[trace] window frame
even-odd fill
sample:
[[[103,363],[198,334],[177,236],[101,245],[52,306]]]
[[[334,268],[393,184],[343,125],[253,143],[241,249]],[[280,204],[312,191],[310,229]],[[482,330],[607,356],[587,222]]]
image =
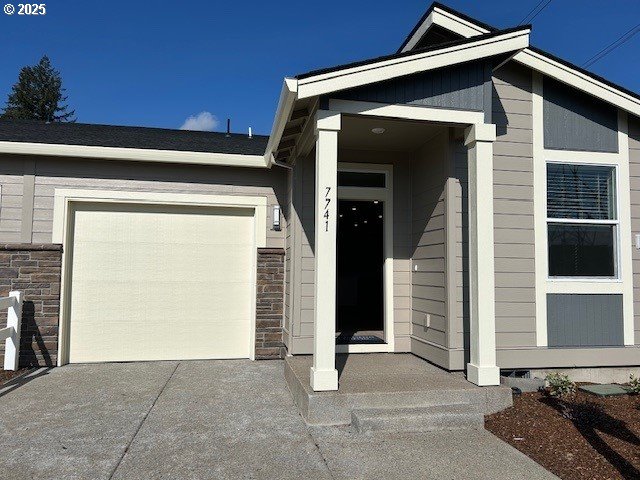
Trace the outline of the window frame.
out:
[[[574,161],[545,159],[545,195],[544,199],[545,219],[546,254],[547,260],[546,276],[548,281],[561,281],[614,282],[621,282],[621,274],[620,235],[621,234],[620,221],[620,200],[619,189],[620,181],[619,177],[620,173],[619,165],[616,163],[608,163],[581,161]],[[549,217],[548,208],[548,185],[547,181],[548,169],[549,164],[555,164],[575,166],[604,167],[613,168],[614,190],[614,199],[615,219],[611,220],[597,219],[583,219],[557,218]],[[549,253],[550,248],[548,239],[549,237],[549,224],[588,225],[613,225],[613,234],[614,276],[554,276],[550,275]]]

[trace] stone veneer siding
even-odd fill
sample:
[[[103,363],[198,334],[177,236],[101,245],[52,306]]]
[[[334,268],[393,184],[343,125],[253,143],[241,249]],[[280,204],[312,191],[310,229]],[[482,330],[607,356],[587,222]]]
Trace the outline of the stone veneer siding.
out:
[[[55,366],[57,361],[60,297],[61,262],[62,246],[53,244],[0,244],[0,296],[5,297],[12,290],[22,291],[24,296],[20,348],[20,366]],[[6,319],[6,312],[1,312],[0,317],[0,325],[4,326]],[[0,352],[4,353],[4,342],[0,343]]]
[[[256,313],[256,338],[255,353],[256,359],[270,359],[283,358],[285,353],[282,324],[283,320],[284,300],[284,282],[285,268],[284,263],[285,253],[284,249],[272,248],[259,248],[257,258],[257,283],[256,294],[257,298]]]
[[[17,290],[24,292],[23,313],[21,333],[20,366],[55,366],[57,361],[60,297],[61,262],[62,246],[49,244],[0,244],[0,296],[7,296],[10,291]],[[283,358],[285,353],[282,328],[284,301],[284,249],[260,248],[257,257],[256,359],[268,359]],[[0,313],[1,324],[7,316]],[[4,352],[4,343],[2,342],[0,353]]]

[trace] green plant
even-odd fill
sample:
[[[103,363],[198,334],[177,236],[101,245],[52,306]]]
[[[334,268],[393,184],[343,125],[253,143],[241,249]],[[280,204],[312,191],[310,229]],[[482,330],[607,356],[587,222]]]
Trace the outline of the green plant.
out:
[[[546,376],[546,380],[549,386],[549,395],[562,399],[568,398],[574,395],[576,391],[576,387],[575,383],[571,381],[568,375],[557,373],[551,373]]]
[[[628,388],[628,392],[631,394],[640,394],[640,378],[636,377],[632,374],[631,374]]]

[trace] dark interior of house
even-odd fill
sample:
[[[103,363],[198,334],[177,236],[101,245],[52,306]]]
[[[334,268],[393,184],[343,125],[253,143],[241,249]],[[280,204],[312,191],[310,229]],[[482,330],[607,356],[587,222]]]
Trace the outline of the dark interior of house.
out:
[[[336,330],[338,334],[338,343],[382,343],[384,323],[383,307],[384,303],[383,288],[383,264],[384,260],[383,241],[383,201],[362,201],[340,200],[338,208],[337,253],[337,295]]]

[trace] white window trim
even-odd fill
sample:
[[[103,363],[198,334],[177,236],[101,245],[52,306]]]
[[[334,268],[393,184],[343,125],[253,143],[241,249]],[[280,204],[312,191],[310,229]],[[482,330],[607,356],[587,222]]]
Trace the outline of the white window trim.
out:
[[[393,219],[393,165],[388,164],[348,163],[338,162],[338,172],[377,173],[385,173],[385,188],[367,187],[338,187],[338,199],[361,200],[379,200],[384,202],[384,250],[385,260],[383,270],[384,307],[384,330],[385,344],[359,345],[336,345],[336,353],[360,353],[395,352],[394,313],[394,290]]]
[[[533,131],[534,209],[536,300],[536,343],[538,347],[548,347],[547,328],[547,293],[584,294],[623,294],[623,316],[624,346],[634,346],[633,284],[629,162],[629,153],[627,127],[627,112],[618,110],[618,153],[549,150],[544,148],[543,101],[542,73],[533,72]],[[547,164],[552,162],[610,166],[616,167],[617,248],[617,278],[555,277],[548,277],[547,196]],[[604,221],[588,222],[578,222],[570,219],[569,223],[605,223]]]
[[[548,228],[549,224],[560,224],[577,225],[581,224],[596,225],[612,225],[615,227],[614,232],[614,247],[615,275],[610,277],[602,276],[553,276],[549,275],[548,264],[546,272],[548,282],[621,282],[620,241],[620,215],[618,187],[619,183],[619,169],[617,164],[590,163],[585,161],[573,161],[565,160],[559,161],[554,159],[548,158],[554,151],[545,150],[546,159],[545,164],[545,172],[549,164],[554,164],[588,166],[596,166],[609,167],[614,169],[615,186],[615,215],[616,219],[612,220],[577,219],[567,218],[554,218],[548,216],[547,203],[547,188],[545,175],[545,194],[544,204],[546,221],[545,230],[545,237],[548,243]],[[547,262],[548,260],[548,244],[547,246]]]
[[[56,189],[54,193],[52,243],[63,244],[60,293],[60,319],[57,367],[69,363],[69,346],[68,335],[69,329],[68,306],[69,296],[67,292],[70,287],[68,280],[71,266],[68,260],[68,252],[71,240],[70,220],[75,205],[79,203],[117,203],[214,207],[231,207],[254,210],[255,248],[253,263],[253,284],[250,326],[249,351],[251,361],[255,359],[256,304],[257,294],[256,288],[257,278],[257,249],[266,246],[267,198],[262,196],[187,194],[152,192],[112,191],[72,189]]]

